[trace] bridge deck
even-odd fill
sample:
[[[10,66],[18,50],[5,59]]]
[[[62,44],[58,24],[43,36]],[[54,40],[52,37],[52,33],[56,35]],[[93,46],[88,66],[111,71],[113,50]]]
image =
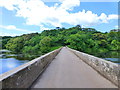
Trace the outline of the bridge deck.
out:
[[[81,60],[75,55],[66,48],[63,48],[53,61],[51,63],[41,76],[36,81],[32,86],[32,88],[116,88],[116,86],[109,81],[103,77],[93,69]]]

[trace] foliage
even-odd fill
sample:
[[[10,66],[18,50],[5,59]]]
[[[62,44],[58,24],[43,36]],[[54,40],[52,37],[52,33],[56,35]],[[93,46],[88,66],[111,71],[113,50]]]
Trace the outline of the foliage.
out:
[[[50,48],[52,44],[51,41],[52,43],[52,39],[49,37],[44,37],[40,42],[40,49],[42,53],[46,53],[50,51]]]
[[[5,37],[0,37],[0,41],[1,39],[0,44],[1,46],[2,44],[2,48],[6,49],[6,47],[5,46],[10,39],[11,38],[13,37],[7,36],[3,36]]]
[[[56,29],[49,30],[45,30],[41,33],[37,33],[25,34],[21,36],[13,37],[2,37],[2,43],[3,49],[7,49],[17,53],[22,53],[27,54],[25,53],[32,54],[44,54],[56,49],[62,46],[67,46],[74,49],[87,53],[92,54],[97,53],[101,53],[107,51],[115,50],[116,51],[120,51],[120,32],[114,32],[112,31],[108,33],[103,33],[98,31],[93,28],[81,28],[81,26],[79,25],[76,26],[68,29],[57,27],[56,28]]]

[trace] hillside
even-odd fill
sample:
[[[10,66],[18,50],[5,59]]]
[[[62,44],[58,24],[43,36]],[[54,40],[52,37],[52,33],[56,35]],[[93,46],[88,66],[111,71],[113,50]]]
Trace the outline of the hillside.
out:
[[[98,52],[100,53],[108,51],[113,50],[117,51],[120,50],[120,32],[116,32],[112,31],[108,33],[107,32],[105,33],[100,32],[92,28],[81,28],[80,25],[78,25],[74,27],[68,29],[56,27],[58,28],[51,30],[45,30],[41,33],[37,33],[25,34],[20,36],[12,37],[2,37],[2,47],[3,49],[7,49],[12,51],[16,53],[31,54],[44,54],[58,48],[62,46],[67,46],[74,49],[87,53],[92,54],[96,52]]]

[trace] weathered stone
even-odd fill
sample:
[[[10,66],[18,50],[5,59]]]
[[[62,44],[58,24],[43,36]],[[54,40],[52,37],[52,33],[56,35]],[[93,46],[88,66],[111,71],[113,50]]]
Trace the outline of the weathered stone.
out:
[[[120,87],[119,84],[120,86],[120,66],[118,64],[110,62],[111,61],[107,61],[103,59],[90,55],[89,55],[85,53],[81,52],[68,48],[68,49],[76,55],[86,63],[96,70],[98,72],[109,80],[116,85]]]
[[[39,75],[41,75],[41,74],[45,69],[48,65],[55,57],[59,52],[61,49],[62,48],[58,49],[49,53],[46,54],[27,63],[20,66],[12,70],[2,74],[0,77],[0,82],[2,82],[2,88],[29,88],[34,81],[36,80]]]

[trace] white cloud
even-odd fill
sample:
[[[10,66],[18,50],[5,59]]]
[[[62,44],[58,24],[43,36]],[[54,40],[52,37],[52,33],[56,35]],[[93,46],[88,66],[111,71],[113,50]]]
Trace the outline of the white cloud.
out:
[[[65,0],[59,0],[60,5],[56,4],[54,6],[50,7],[49,7],[41,0],[1,0],[0,2],[0,6],[4,7],[9,10],[16,10],[16,15],[17,17],[21,17],[25,18],[26,22],[26,24],[31,25],[35,25],[40,26],[41,29],[46,29],[45,26],[51,26],[58,27],[56,26],[62,27],[64,22],[65,23],[72,25],[75,25],[80,24],[86,26],[94,25],[102,23],[107,23],[110,21],[108,20],[117,19],[118,15],[113,14],[109,15],[104,14],[106,13],[102,13],[99,16],[91,11],[85,11],[85,10],[74,13],[69,13],[69,11],[74,9],[74,7],[76,7],[80,5],[80,0],[71,0],[73,1]]]
[[[70,0],[72,1],[68,0],[58,0],[62,3],[60,7],[61,8],[67,10],[71,10],[75,7],[80,5],[80,0]]]
[[[107,17],[108,18],[106,14],[102,13],[99,17],[99,19],[100,19],[102,23],[108,23]]]
[[[17,4],[17,1],[15,0],[0,0],[0,6],[3,7],[4,7],[9,10],[14,10],[15,8],[13,5]]]
[[[1,28],[9,30],[14,30],[19,31],[26,32],[30,33],[28,32],[33,32],[28,30],[17,28],[15,27],[17,26],[11,25],[6,26],[0,25],[0,29]]]
[[[16,27],[14,25],[11,25],[7,26],[3,26],[4,28],[9,29],[14,29],[15,31]]]
[[[118,15],[112,14],[108,16],[108,20],[114,19],[118,19]]]
[[[49,30],[49,28],[46,28],[42,25],[40,25],[40,29],[41,31],[45,30]]]
[[[9,33],[2,32],[1,31],[0,36],[20,36],[21,34]]]
[[[97,23],[99,23],[98,15],[93,13],[91,12],[93,11],[87,11],[83,10],[83,11],[76,13],[72,14],[68,14],[70,15],[68,16],[64,19],[63,20],[65,21],[62,21],[70,24],[73,25],[81,24],[82,25],[93,25]]]
[[[119,0],[81,0],[81,2],[119,2]]]
[[[81,0],[81,2],[119,2],[119,0]],[[44,2],[59,2],[59,0],[41,0]]]
[[[120,29],[120,26],[116,25],[115,26],[116,29]]]

